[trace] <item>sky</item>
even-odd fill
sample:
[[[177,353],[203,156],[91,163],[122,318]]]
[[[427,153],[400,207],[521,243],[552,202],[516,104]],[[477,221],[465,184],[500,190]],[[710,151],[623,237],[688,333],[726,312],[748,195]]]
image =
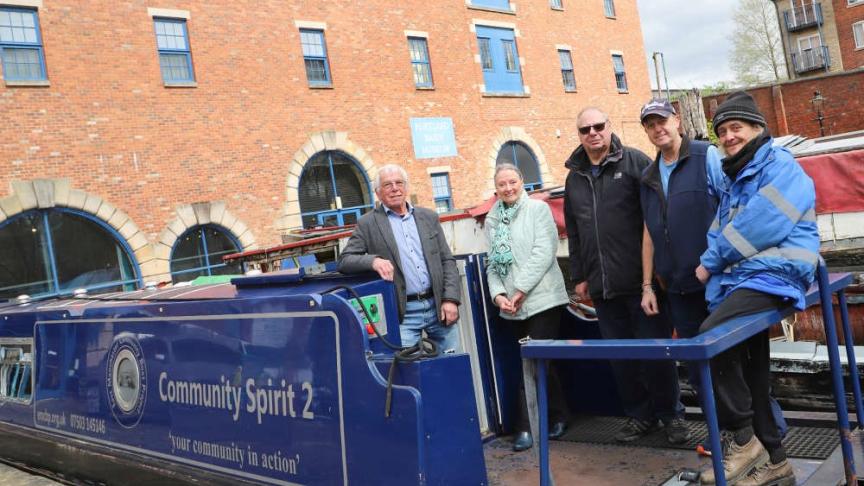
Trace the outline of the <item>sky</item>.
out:
[[[732,17],[738,5],[738,0],[637,0],[641,20],[646,54],[652,87],[656,87],[656,77],[651,54],[656,51],[663,52],[670,89],[685,89],[715,84],[721,81],[731,81],[735,78],[727,61],[732,47],[728,39],[735,26]],[[666,88],[661,64],[661,81]]]

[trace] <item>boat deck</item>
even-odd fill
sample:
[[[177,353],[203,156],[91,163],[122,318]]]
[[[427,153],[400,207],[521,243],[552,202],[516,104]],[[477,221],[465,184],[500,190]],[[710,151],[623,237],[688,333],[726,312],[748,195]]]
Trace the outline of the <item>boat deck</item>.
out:
[[[663,431],[657,431],[626,445],[620,445],[614,441],[615,433],[625,420],[619,417],[579,416],[570,419],[568,431],[560,441],[550,441],[551,453],[551,467],[556,485],[577,486],[581,485],[690,486],[689,482],[671,480],[682,470],[702,470],[710,467],[710,459],[696,455],[695,446],[706,439],[707,432],[704,420],[696,408],[687,408],[687,426],[691,433],[690,439],[682,445],[668,445]],[[842,477],[842,458],[834,457],[839,455],[839,439],[836,427],[836,415],[816,412],[786,412],[789,429],[783,442],[797,478],[797,484],[822,485],[828,484],[814,475],[823,463],[840,461],[833,476]],[[498,437],[485,444],[484,451],[490,486],[539,485],[539,466],[532,450],[517,453],[512,451],[512,437]]]
[[[550,441],[550,457],[552,473],[556,485],[563,486],[687,486],[692,483],[673,479],[684,469],[700,470],[710,468],[710,459],[699,457],[693,449],[687,450],[682,449],[616,445],[566,441]],[[490,486],[527,486],[540,484],[538,463],[531,450],[517,453],[512,451],[510,437],[503,437],[491,441],[484,446],[486,464]],[[797,477],[797,484],[802,485],[812,477],[823,461],[809,458],[789,458]]]

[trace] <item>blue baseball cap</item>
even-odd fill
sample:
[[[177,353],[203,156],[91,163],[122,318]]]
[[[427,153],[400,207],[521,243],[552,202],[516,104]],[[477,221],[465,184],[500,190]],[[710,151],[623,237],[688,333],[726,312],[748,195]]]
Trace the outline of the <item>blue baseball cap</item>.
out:
[[[647,117],[651,115],[657,115],[666,118],[677,114],[672,104],[667,99],[653,99],[642,107],[640,115],[640,122],[644,122]]]

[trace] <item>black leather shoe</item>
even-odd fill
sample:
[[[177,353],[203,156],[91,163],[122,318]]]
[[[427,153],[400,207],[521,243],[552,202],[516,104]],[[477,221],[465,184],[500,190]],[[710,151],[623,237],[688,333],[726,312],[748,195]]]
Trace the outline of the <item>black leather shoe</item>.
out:
[[[560,422],[555,422],[550,426],[548,436],[549,439],[554,440],[560,439],[565,433],[567,429],[567,423],[562,421]]]
[[[526,450],[532,447],[533,443],[532,437],[530,432],[518,432],[515,438],[513,445],[513,451],[518,452]]]

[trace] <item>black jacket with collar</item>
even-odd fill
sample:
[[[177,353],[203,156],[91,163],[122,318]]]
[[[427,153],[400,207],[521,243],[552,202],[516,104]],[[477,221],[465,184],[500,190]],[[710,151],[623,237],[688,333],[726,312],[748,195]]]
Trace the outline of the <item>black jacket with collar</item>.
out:
[[[640,202],[640,181],[643,171],[652,162],[644,153],[636,149],[623,146],[617,136],[613,134],[609,153],[600,165],[600,173],[595,177],[592,173],[590,160],[582,145],[575,150],[564,165],[569,169],[565,189],[565,218],[569,243],[570,278],[575,284],[587,280],[591,299],[609,299],[623,295],[639,295],[641,291],[642,270],[641,261],[643,226],[643,218]]]

